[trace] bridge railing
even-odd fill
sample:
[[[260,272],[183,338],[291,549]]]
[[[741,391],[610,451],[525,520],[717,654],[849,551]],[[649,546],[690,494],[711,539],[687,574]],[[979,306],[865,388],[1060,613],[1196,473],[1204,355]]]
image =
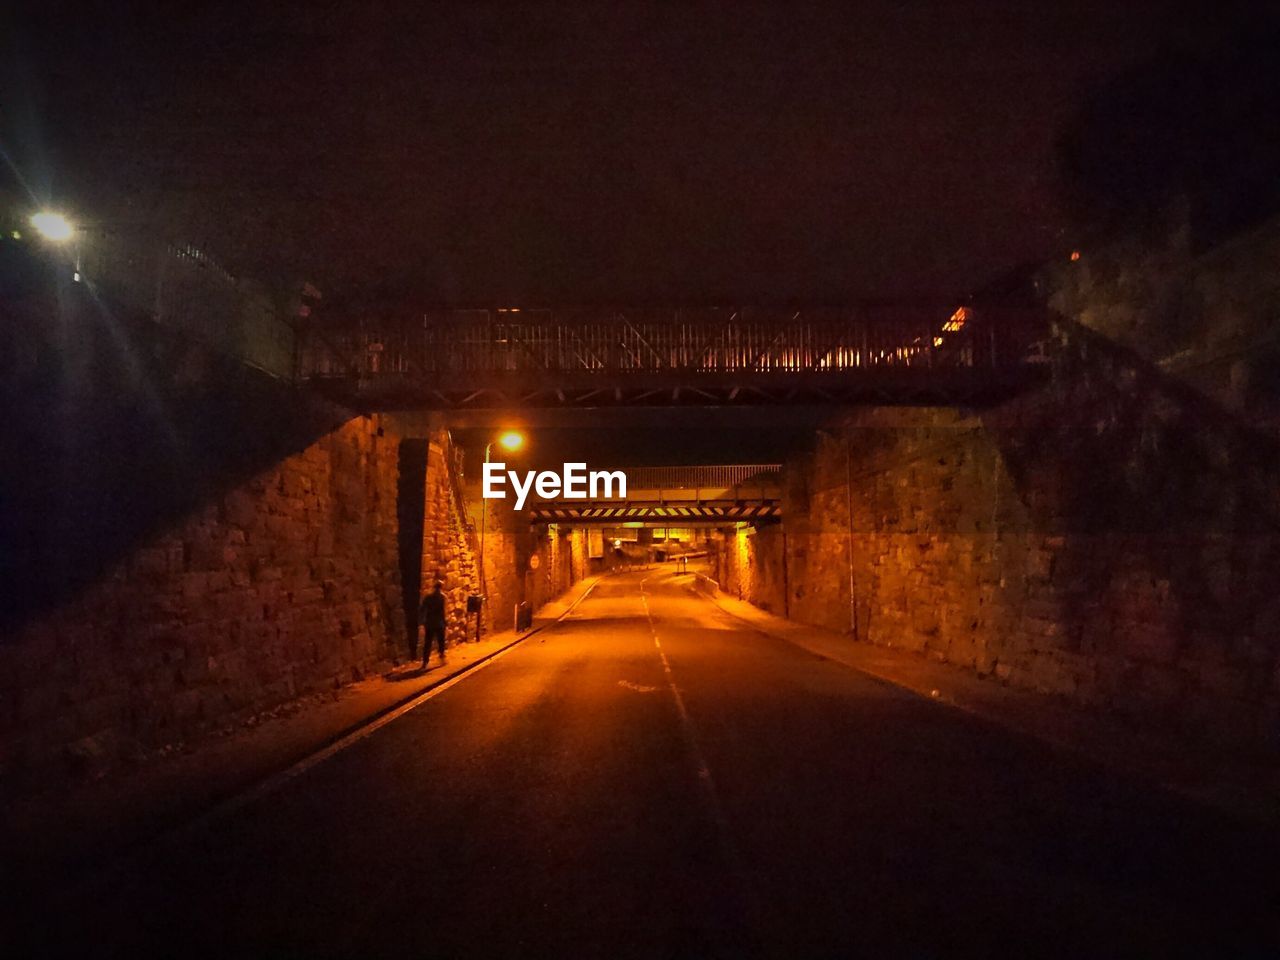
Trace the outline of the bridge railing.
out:
[[[629,488],[644,489],[690,489],[731,488],[748,482],[761,483],[776,482],[782,468],[780,464],[737,464],[730,465],[659,466],[631,468],[626,471]]]
[[[739,373],[835,373],[883,369],[994,368],[1015,358],[1017,350],[1001,327],[973,324],[965,309],[893,311],[726,309],[692,310],[441,310],[407,320],[365,320],[349,328],[321,331],[303,343],[299,373],[304,377],[378,377],[383,375],[457,378],[469,374],[597,373],[618,376],[672,372],[713,375]]]
[[[179,331],[219,351],[280,378],[292,379],[296,375],[295,333],[264,288],[232,275],[201,249],[189,244],[168,243],[135,230],[81,230],[75,242],[74,273],[101,301]]]

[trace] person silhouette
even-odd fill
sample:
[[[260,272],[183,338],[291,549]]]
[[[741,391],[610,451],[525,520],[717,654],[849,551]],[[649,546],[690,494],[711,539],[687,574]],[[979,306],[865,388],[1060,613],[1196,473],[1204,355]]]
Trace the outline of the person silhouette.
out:
[[[419,612],[419,620],[425,629],[422,664],[425,669],[430,656],[433,640],[438,648],[441,663],[445,662],[446,626],[446,600],[442,591],[443,583],[436,579],[432,592],[425,594],[421,601]]]

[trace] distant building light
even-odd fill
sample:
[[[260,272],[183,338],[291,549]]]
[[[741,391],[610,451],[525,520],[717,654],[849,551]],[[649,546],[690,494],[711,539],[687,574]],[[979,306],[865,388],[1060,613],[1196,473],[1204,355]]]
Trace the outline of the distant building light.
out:
[[[56,242],[63,242],[73,237],[74,229],[69,220],[61,214],[49,212],[40,212],[31,217],[31,223],[45,239]]]
[[[1073,250],[1070,255],[1070,259],[1073,263],[1081,259],[1081,252],[1078,250]]]
[[[943,326],[944,332],[952,332],[959,331],[965,324],[969,318],[969,314],[966,308],[962,306],[956,309],[947,322]]]

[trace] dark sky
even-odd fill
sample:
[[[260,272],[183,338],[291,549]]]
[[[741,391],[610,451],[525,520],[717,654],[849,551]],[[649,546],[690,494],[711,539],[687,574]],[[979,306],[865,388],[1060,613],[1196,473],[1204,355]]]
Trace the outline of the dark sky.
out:
[[[964,294],[1010,266],[1057,251],[1067,242],[1052,175],[1053,140],[1089,85],[1169,44],[1214,31],[1216,23],[1153,0],[1086,2],[771,4],[438,4],[373,0],[346,4],[42,4],[7,31],[4,144],[32,187],[81,215],[165,226],[211,248],[235,269],[273,278],[310,277],[329,291],[366,291],[443,301],[830,300]]]

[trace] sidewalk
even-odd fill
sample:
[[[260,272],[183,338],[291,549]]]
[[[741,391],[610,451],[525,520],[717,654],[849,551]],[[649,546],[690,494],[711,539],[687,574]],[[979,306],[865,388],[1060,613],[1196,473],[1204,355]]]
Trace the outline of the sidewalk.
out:
[[[1233,756],[1207,746],[1196,746],[1129,725],[1121,719],[1092,712],[1063,699],[1007,685],[947,663],[931,660],[914,652],[856,642],[847,635],[795,623],[763,611],[747,602],[722,595],[714,589],[696,589],[726,613],[760,631],[920,695],[1088,758],[1129,777],[1151,782],[1237,818],[1280,828],[1280,770],[1262,760]]]
[[[445,664],[432,663],[424,672],[416,663],[397,666],[381,676],[288,703],[228,735],[202,740],[189,752],[168,755],[60,792],[19,802],[6,812],[0,857],[27,862],[34,869],[55,873],[65,865],[102,861],[181,824],[226,801],[434,687],[468,671],[503,650],[554,623],[587,594],[601,578],[591,576],[541,608],[528,631],[507,631],[450,648]]]

